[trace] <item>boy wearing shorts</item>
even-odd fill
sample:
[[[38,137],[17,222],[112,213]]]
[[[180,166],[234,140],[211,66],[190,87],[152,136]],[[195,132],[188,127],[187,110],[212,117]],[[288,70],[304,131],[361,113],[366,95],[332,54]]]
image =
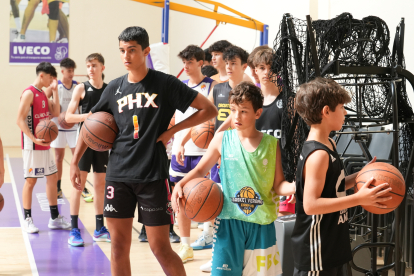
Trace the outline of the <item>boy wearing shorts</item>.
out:
[[[347,91],[333,80],[321,78],[316,79],[301,85],[296,95],[296,107],[299,114],[310,127],[310,132],[303,146],[297,166],[296,183],[296,220],[292,235],[292,245],[294,261],[294,276],[316,275],[323,276],[347,276],[347,263],[352,259],[347,209],[359,205],[370,205],[380,208],[386,208],[385,204],[391,197],[386,195],[391,189],[387,183],[382,184],[370,190],[369,186],[373,179],[368,180],[357,193],[346,197],[346,190],[354,188],[356,173],[345,177],[344,168],[334,142],[329,136],[330,132],[340,130],[344,123],[346,111],[343,105],[350,102],[351,98]],[[375,162],[375,157],[370,163]]]
[[[263,133],[255,128],[255,123],[262,113],[263,96],[259,88],[249,82],[242,82],[231,91],[229,99],[232,121],[236,129],[216,133],[207,151],[194,170],[189,173],[176,186],[172,196],[173,209],[180,211],[179,200],[182,196],[183,189],[189,180],[201,177],[212,167],[217,159],[221,158],[220,174],[224,197],[223,209],[216,220],[215,227],[212,266],[211,275],[277,275],[281,273],[281,267],[279,253],[277,248],[274,221],[277,217],[278,201],[279,195],[289,195],[294,193],[294,184],[285,181],[281,164],[281,157],[278,139],[273,136]]]
[[[70,224],[60,215],[57,206],[57,168],[52,156],[50,148],[50,142],[46,142],[42,139],[38,139],[35,135],[35,130],[37,126],[42,120],[49,119],[49,116],[58,116],[60,112],[59,100],[57,88],[56,71],[54,67],[48,62],[43,62],[36,66],[36,72],[37,76],[35,80],[22,94],[18,111],[17,124],[21,130],[22,148],[25,182],[22,197],[25,221],[23,223],[24,230],[28,233],[36,233],[40,230],[34,225],[31,212],[32,198],[33,189],[38,179],[46,176],[46,192],[50,207],[51,215],[48,225],[49,229],[66,229],[70,228]],[[53,99],[49,100],[42,88],[46,86],[48,90],[52,90]]]

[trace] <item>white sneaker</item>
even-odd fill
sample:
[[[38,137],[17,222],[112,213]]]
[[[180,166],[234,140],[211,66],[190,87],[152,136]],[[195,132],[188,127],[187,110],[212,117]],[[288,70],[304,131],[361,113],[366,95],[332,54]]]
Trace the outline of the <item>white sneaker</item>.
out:
[[[200,270],[203,272],[211,272],[212,270],[212,260],[210,260],[210,261],[200,266]]]
[[[211,249],[213,246],[213,237],[210,235],[206,234],[203,232],[197,240],[191,244],[191,246],[194,250]]]
[[[22,34],[18,33],[17,38],[13,39],[13,42],[25,42],[26,37],[24,36],[26,35],[20,35]]]
[[[28,233],[35,233],[39,232],[39,229],[35,226],[31,217],[27,217],[23,222],[23,226],[24,230]]]
[[[180,247],[180,249],[178,253],[179,257],[181,258],[183,263],[187,263],[186,262],[194,259],[194,257],[193,248],[192,248],[187,244],[181,244]]]
[[[51,229],[67,229],[71,228],[71,223],[67,222],[64,218],[64,217],[60,215],[55,219],[54,220],[50,218],[49,220],[48,227]]]

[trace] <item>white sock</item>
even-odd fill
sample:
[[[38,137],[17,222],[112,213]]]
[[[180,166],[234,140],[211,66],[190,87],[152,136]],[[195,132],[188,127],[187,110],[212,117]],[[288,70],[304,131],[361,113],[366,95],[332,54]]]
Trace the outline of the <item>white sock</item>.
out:
[[[181,243],[184,244],[190,245],[190,237],[181,237]]]
[[[212,222],[204,222],[203,229],[203,233],[206,235],[210,235],[211,237],[212,233],[212,227],[210,227],[211,223]]]
[[[19,17],[15,18],[14,18],[16,26],[17,31],[20,32],[21,28],[21,24],[20,19]]]

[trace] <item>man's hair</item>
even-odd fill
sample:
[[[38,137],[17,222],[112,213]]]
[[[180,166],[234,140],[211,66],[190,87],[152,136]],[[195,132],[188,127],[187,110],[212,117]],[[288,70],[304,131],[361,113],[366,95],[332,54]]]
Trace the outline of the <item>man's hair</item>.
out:
[[[320,124],[322,120],[322,116],[321,113],[324,106],[328,106],[330,110],[334,112],[338,104],[345,104],[350,102],[351,100],[350,94],[340,85],[333,80],[319,77],[311,81],[300,86],[296,95],[296,110],[308,125],[316,124]]]
[[[227,48],[226,48],[224,52],[223,53],[223,60],[228,61],[230,61],[236,58],[239,58],[241,61],[242,66],[243,64],[247,63],[247,59],[249,55],[245,50],[237,46],[231,46]]]
[[[262,93],[260,89],[252,83],[248,81],[244,81],[239,84],[233,89],[231,91],[229,95],[229,103],[231,104],[233,103],[238,105],[243,103],[246,101],[250,101],[252,104],[253,108],[255,112],[259,109],[263,107],[263,102],[264,98]]]
[[[93,53],[89,55],[88,55],[85,61],[88,62],[93,61],[91,60],[96,60],[102,64],[103,66],[105,63],[105,61],[103,56],[99,53]]]
[[[269,49],[261,49],[263,50],[259,50],[254,56],[253,61],[253,68],[257,67],[259,64],[263,63],[266,65],[271,65],[273,60],[273,50]]]
[[[55,68],[51,63],[47,62],[40,62],[36,67],[36,75],[40,75],[38,74],[41,73],[49,74],[53,77],[57,77],[57,73]]]
[[[204,59],[205,55],[203,50],[199,47],[195,45],[190,45],[188,46],[178,54],[178,57],[182,59],[189,60],[193,59],[194,58],[197,60],[195,61],[200,61],[200,60],[204,61]]]
[[[232,46],[232,44],[226,40],[221,40],[212,44],[208,49],[210,53],[215,52],[221,52],[223,53],[226,48],[230,46]]]
[[[263,46],[259,46],[254,49],[250,54],[247,60],[247,63],[249,67],[254,68],[255,66],[253,64],[253,60],[255,55],[258,51],[268,49],[272,49],[266,45],[261,45]]]
[[[142,51],[143,50],[150,46],[149,45],[149,37],[147,32],[144,28],[136,26],[132,26],[134,27],[129,27],[124,30],[119,36],[118,38],[119,42],[122,41],[127,42],[131,41],[135,41],[142,47]]]
[[[208,48],[207,48],[205,49],[204,50],[205,58],[204,60],[208,62],[211,62],[212,58],[212,57],[211,53],[210,53]]]
[[[218,72],[214,67],[210,65],[205,65],[207,66],[203,66],[201,69],[202,74],[208,77],[210,77],[214,75],[218,74]]]
[[[64,58],[60,63],[60,67],[68,69],[76,69],[76,64],[72,59],[68,58]]]

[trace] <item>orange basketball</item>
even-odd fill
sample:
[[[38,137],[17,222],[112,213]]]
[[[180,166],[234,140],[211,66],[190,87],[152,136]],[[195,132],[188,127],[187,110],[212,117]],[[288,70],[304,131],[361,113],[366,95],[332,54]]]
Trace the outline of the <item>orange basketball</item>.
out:
[[[96,112],[91,115],[84,121],[81,132],[81,135],[85,143],[92,149],[96,151],[106,151],[112,148],[115,139],[119,131],[115,121],[113,115],[105,112]]]
[[[196,146],[200,148],[207,149],[214,135],[214,123],[209,120],[199,125],[192,128],[191,129],[191,136],[192,140]]]
[[[223,207],[224,196],[221,189],[218,184],[213,181],[209,179],[203,178],[197,178],[190,181],[184,186],[183,191],[183,197],[181,200],[181,209],[188,218],[196,222],[205,222],[210,221],[216,218],[220,213]]]
[[[45,119],[41,121],[40,121],[36,127],[35,132],[35,134],[36,138],[40,139],[44,139],[44,142],[51,142],[57,138],[58,134],[58,128],[54,122],[53,122],[49,119]]]
[[[168,129],[169,129],[175,125],[175,114],[174,114],[169,124]]]
[[[65,119],[66,111],[62,111],[58,117],[58,122],[60,126],[64,129],[70,129],[76,124],[74,123],[67,123]]]
[[[405,195],[405,182],[403,177],[399,170],[395,167],[387,163],[380,162],[376,162],[365,166],[358,174],[356,178],[356,183],[355,192],[358,192],[361,187],[372,177],[374,177],[373,181],[370,185],[370,187],[374,187],[384,183],[388,183],[392,189],[391,191],[383,196],[392,196],[391,200],[383,202],[382,204],[387,206],[387,208],[379,208],[372,206],[361,206],[366,210],[372,213],[377,214],[383,214],[388,213],[394,210],[399,206],[403,199]]]

